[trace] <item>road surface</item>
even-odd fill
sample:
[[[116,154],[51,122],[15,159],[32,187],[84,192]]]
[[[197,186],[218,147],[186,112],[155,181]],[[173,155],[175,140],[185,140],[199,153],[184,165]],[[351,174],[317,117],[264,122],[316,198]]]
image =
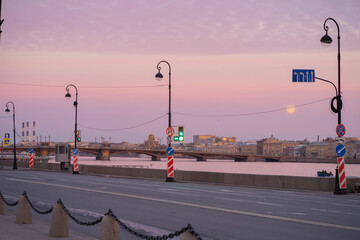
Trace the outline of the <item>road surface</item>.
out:
[[[46,172],[26,170],[0,170],[0,191],[10,199],[19,196],[26,191],[31,201],[38,201],[54,205],[60,197],[65,206],[74,209],[79,209],[94,213],[104,214],[111,208],[117,217],[128,222],[145,233],[163,234],[165,232],[175,232],[190,223],[198,234],[205,239],[225,240],[230,239],[265,239],[270,240],[293,239],[315,239],[360,239],[360,194],[337,195],[321,192],[306,192],[214,185],[185,183],[119,178],[114,178],[53,172]],[[92,237],[100,237],[100,225],[88,227],[79,225],[69,219],[70,229],[77,232],[84,233]],[[33,212],[33,217],[41,220],[50,222],[51,214],[43,216]],[[121,234],[128,239],[138,239],[121,229]],[[16,211],[16,207],[5,206],[6,211]]]

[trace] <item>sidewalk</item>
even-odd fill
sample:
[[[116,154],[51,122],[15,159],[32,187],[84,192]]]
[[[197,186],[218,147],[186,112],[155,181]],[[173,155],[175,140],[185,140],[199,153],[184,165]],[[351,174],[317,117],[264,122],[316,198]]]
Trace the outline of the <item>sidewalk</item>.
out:
[[[40,240],[59,239],[55,237],[49,237],[50,223],[49,224],[33,219],[32,220],[32,224],[15,224],[16,215],[5,211],[5,215],[0,215],[0,240],[25,240],[23,239],[32,240]],[[81,234],[69,231],[69,237],[65,237],[60,239],[68,240],[88,240],[95,239],[88,236]]]

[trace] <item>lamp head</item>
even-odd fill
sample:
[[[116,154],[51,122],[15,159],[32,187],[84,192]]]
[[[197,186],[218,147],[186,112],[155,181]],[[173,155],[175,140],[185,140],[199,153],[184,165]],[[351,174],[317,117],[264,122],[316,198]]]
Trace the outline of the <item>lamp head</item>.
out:
[[[161,81],[163,79],[163,75],[160,73],[160,69],[159,71],[155,76],[156,80]]]
[[[11,112],[10,111],[8,107],[7,107],[5,111],[7,113]]]
[[[323,37],[322,37],[320,41],[322,44],[322,45],[327,46],[331,44],[332,42],[332,38],[327,34],[327,30],[326,33]]]
[[[66,99],[70,99],[71,97],[71,95],[68,91],[67,94],[65,96]]]

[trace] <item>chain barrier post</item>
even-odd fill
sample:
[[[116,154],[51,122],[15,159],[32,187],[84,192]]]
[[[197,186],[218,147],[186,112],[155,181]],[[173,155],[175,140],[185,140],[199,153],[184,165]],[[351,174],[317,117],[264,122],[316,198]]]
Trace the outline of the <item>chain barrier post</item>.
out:
[[[69,237],[68,222],[67,214],[63,208],[61,200],[59,198],[59,201],[54,205],[53,210],[49,234],[50,237]]]
[[[114,217],[109,213],[113,213],[112,212],[110,208],[109,211],[102,219],[101,223],[101,227],[100,240],[120,240],[120,230],[119,225]]]
[[[31,224],[32,222],[32,216],[31,209],[30,205],[26,196],[26,192],[24,192],[18,201],[18,206],[16,215],[16,219],[15,223],[20,224]]]
[[[171,239],[175,237],[180,237],[181,240],[195,240],[193,239],[201,240],[201,238],[194,230],[190,224],[179,231],[161,236],[147,236],[132,229],[118,219],[111,209],[103,216],[92,222],[83,222],[75,218],[69,211],[62,202],[60,198],[55,205],[48,210],[42,211],[36,209],[29,199],[25,191],[22,195],[15,203],[8,203],[0,191],[0,215],[1,213],[1,204],[5,203],[10,206],[15,206],[19,204],[16,219],[16,223],[21,224],[31,224],[31,208],[39,214],[48,214],[52,212],[51,224],[49,234],[50,237],[69,237],[68,222],[67,216],[69,216],[72,220],[81,225],[88,226],[93,226],[101,222],[101,240],[120,240],[120,226],[130,233],[140,238],[150,240],[162,240]],[[21,220],[27,220],[25,221],[19,221]],[[110,235],[109,233],[114,233]]]
[[[193,234],[188,231],[187,231],[182,234],[181,235],[179,240],[196,240],[199,238],[196,238]]]

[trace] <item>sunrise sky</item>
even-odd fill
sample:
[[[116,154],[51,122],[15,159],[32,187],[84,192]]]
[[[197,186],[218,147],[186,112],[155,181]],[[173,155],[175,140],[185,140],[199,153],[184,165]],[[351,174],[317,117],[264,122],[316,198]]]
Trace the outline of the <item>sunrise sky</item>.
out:
[[[21,122],[37,122],[37,136],[50,136],[53,141],[70,141],[74,128],[74,102],[75,92],[71,87],[72,100],[65,99],[65,87],[69,84],[75,84],[79,90],[78,109],[78,121],[83,141],[93,141],[103,136],[107,141],[140,143],[152,132],[165,144],[168,106],[168,66],[161,64],[164,79],[160,82],[155,80],[156,66],[161,59],[171,63],[172,77],[172,99],[173,125],[184,125],[186,142],[192,142],[192,135],[206,134],[237,137],[239,141],[254,140],[268,137],[272,134],[279,139],[289,140],[308,139],[312,141],[336,136],[337,116],[330,111],[330,100],[335,94],[334,88],[325,82],[305,83],[292,83],[292,69],[315,69],[316,76],[333,81],[337,86],[337,29],[335,23],[328,20],[329,32],[334,44],[324,48],[320,43],[320,39],[325,33],[323,25],[328,16],[333,18],[339,23],[341,38],[341,88],[344,105],[342,121],[347,130],[345,137],[360,137],[360,1],[316,0],[311,1],[297,0],[126,0],[79,0],[75,1],[39,0],[3,0],[1,18],[5,20],[1,27],[2,31],[0,46],[0,107],[0,137],[12,132],[12,117],[4,112],[6,102],[11,101],[15,103],[17,133],[21,134]],[[287,106],[296,106],[288,111]]]

